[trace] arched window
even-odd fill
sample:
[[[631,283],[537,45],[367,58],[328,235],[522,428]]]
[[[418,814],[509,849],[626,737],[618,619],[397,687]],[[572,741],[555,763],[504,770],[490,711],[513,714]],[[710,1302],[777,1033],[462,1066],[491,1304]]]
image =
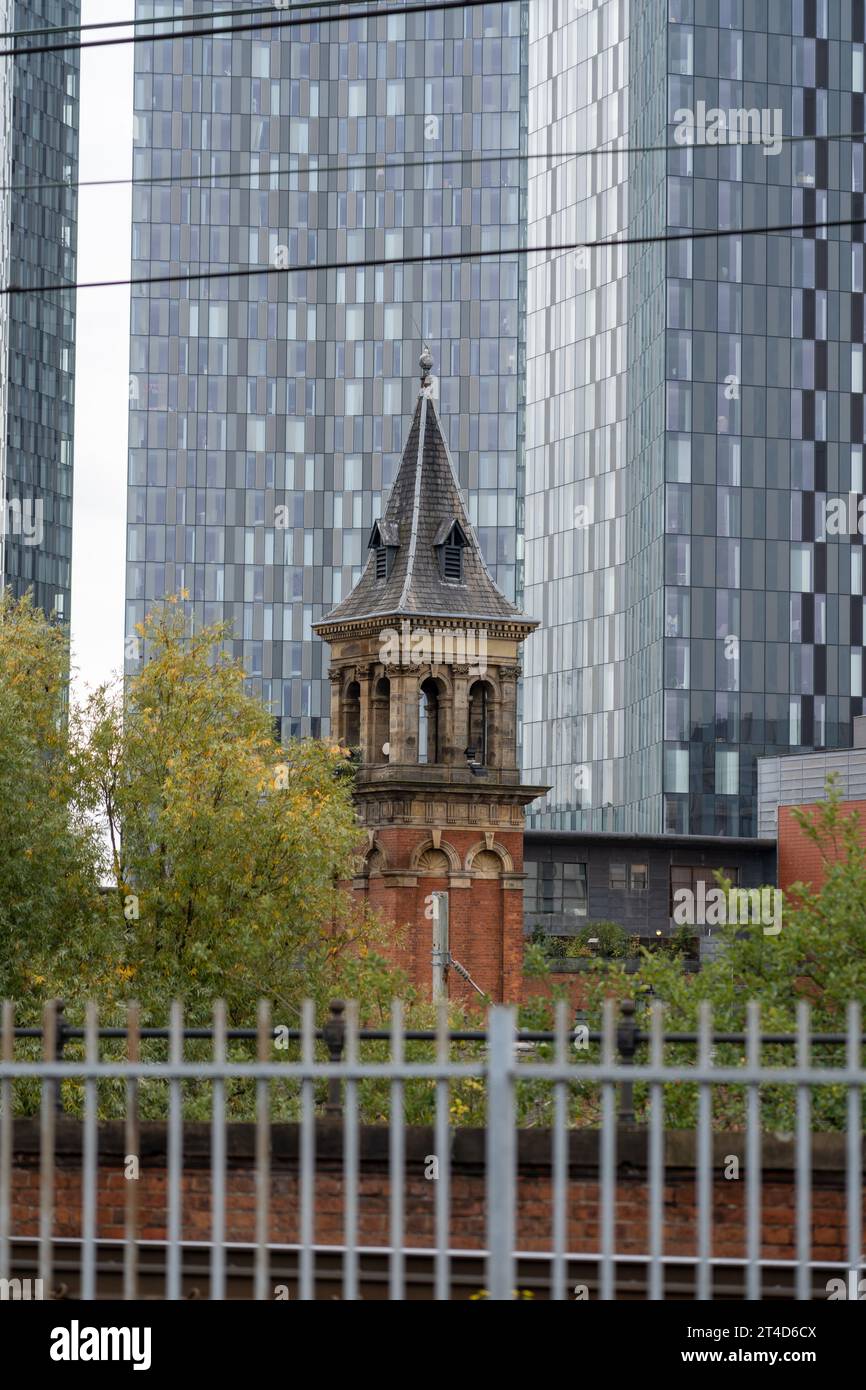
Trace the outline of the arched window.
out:
[[[419,702],[419,719],[418,762],[434,764],[440,762],[440,714],[439,691],[437,682],[429,677],[421,686]]]
[[[360,687],[358,682],[351,682],[346,689],[344,701],[343,739],[346,746],[353,749],[358,747],[360,743]]]
[[[386,678],[380,678],[376,684],[373,699],[373,753],[372,762],[377,763],[388,762],[390,750],[390,681]]]
[[[468,760],[482,766],[490,766],[492,754],[490,726],[491,690],[487,683],[480,681],[472,685],[469,692],[468,744],[466,752]]]

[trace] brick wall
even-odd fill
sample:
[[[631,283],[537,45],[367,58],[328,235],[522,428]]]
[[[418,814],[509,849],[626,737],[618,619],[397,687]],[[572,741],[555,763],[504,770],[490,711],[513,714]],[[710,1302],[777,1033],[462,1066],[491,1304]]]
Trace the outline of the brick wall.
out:
[[[797,823],[795,816],[796,807],[778,806],[778,886],[784,890],[797,881],[809,884],[817,891],[824,883],[824,866],[820,850],[808,837]],[[846,815],[856,811],[860,816],[859,832],[860,843],[866,847],[866,801],[847,801],[841,803],[841,811]],[[813,819],[817,811],[809,807],[798,808],[803,811]]]
[[[817,1135],[813,1137],[812,1258],[845,1261],[845,1141],[843,1135]],[[548,1131],[525,1130],[518,1134],[518,1244],[522,1251],[551,1249],[551,1137]],[[743,1134],[714,1134],[713,1255],[741,1258],[745,1255],[745,1150]],[[485,1247],[484,1131],[454,1130],[452,1142],[452,1247],[471,1250]],[[794,1142],[763,1136],[762,1256],[795,1257]],[[664,1203],[665,1253],[689,1256],[696,1254],[697,1215],[693,1134],[673,1131],[666,1136]],[[619,1253],[646,1253],[648,1246],[648,1199],[646,1137],[642,1131],[622,1130],[618,1140],[616,1248]],[[578,1255],[599,1251],[598,1133],[572,1130],[569,1134],[568,1249]],[[360,1135],[359,1229],[361,1244],[387,1245],[389,1226],[388,1128],[363,1126]],[[228,1128],[226,1239],[243,1242],[255,1240],[254,1126],[236,1123]],[[272,1130],[270,1239],[279,1243],[298,1240],[298,1126],[277,1124]],[[343,1239],[342,1127],[330,1121],[317,1124],[316,1243],[337,1244]],[[406,1128],[406,1245],[433,1246],[436,1181],[425,1178],[425,1167],[435,1148],[432,1129]],[[184,1129],[183,1236],[193,1241],[210,1237],[210,1127],[191,1123]],[[140,1176],[137,1181],[140,1239],[165,1238],[167,1190],[164,1126],[143,1125],[140,1146]],[[13,1237],[37,1236],[39,1208],[39,1134],[37,1121],[18,1120],[15,1127],[11,1233]],[[123,1174],[123,1126],[108,1123],[99,1129],[98,1236],[122,1238],[127,1182]],[[74,1120],[57,1125],[56,1237],[80,1235],[81,1169],[81,1128]],[[730,1154],[739,1158],[739,1180],[726,1180],[722,1174]]]
[[[383,918],[394,923],[399,934],[386,952],[423,994],[430,997],[432,972],[432,923],[424,910],[431,892],[448,891],[450,953],[462,964],[483,991],[496,1002],[520,1002],[523,979],[523,903],[522,880],[513,877],[523,873],[522,832],[497,829],[494,841],[509,853],[514,872],[495,878],[477,877],[465,870],[468,854],[484,840],[482,828],[450,829],[442,838],[459,861],[461,869],[443,877],[412,871],[412,855],[419,846],[429,844],[430,831],[419,827],[402,828],[387,826],[377,831],[377,846],[386,856],[385,871],[356,881],[356,889]],[[474,991],[452,970],[449,982],[449,996],[458,1002],[478,999]]]

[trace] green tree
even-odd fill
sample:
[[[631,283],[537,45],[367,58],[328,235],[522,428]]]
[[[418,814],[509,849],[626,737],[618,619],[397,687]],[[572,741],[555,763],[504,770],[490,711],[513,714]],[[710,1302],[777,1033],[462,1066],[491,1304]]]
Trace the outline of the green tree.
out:
[[[83,809],[98,817],[105,831],[105,878],[110,885],[102,909],[109,949],[87,982],[106,1003],[132,996],[163,1012],[170,998],[182,998],[195,1015],[207,1014],[215,997],[226,998],[231,1016],[249,1023],[258,997],[267,995],[293,1007],[306,995],[322,995],[335,984],[335,966],[349,948],[363,955],[375,940],[374,924],[362,915],[339,882],[351,876],[358,837],[345,750],[312,739],[279,746],[273,739],[270,715],[245,687],[245,671],[224,649],[230,631],[222,623],[193,632],[178,596],[150,612],[139,632],[146,658],[140,672],[123,686],[103,687],[93,696],[79,723],[77,762]]]
[[[23,998],[45,981],[46,961],[63,957],[70,941],[85,927],[96,905],[97,893],[95,836],[75,804],[67,710],[70,650],[65,629],[48,621],[29,595],[16,600],[7,590],[0,592],[0,994]]]
[[[729,923],[712,929],[719,946],[715,959],[704,961],[698,974],[687,974],[675,954],[643,950],[638,974],[629,976],[615,964],[589,979],[590,1017],[597,1027],[604,997],[634,998],[642,1021],[648,1020],[647,1002],[654,998],[663,1005],[666,1032],[697,1032],[701,1004],[710,1005],[715,1032],[745,1032],[749,1000],[758,1002],[763,1033],[796,1033],[799,1001],[809,1002],[813,1032],[845,1033],[848,1001],[866,1001],[866,852],[862,844],[859,817],[842,809],[837,784],[830,780],[825,801],[795,813],[802,830],[820,850],[824,873],[822,886],[798,883],[785,892],[778,932],[773,921]],[[671,1045],[666,1050],[667,1060],[684,1062],[683,1085],[666,1088],[666,1105],[670,1122],[691,1125],[695,1114],[695,1088],[686,1083],[688,1065],[695,1060],[694,1047]],[[819,1087],[813,1094],[813,1122],[816,1128],[844,1127],[844,1088]],[[791,1088],[761,1087],[766,1125],[788,1130],[794,1122],[794,1094]],[[739,1125],[743,1116],[743,1089],[718,1087],[714,1089],[715,1123]],[[769,1066],[793,1063],[795,1054],[791,1045],[764,1045],[761,1059]],[[740,1045],[719,1045],[714,1052],[719,1065],[745,1065],[745,1048]],[[811,1051],[816,1064],[841,1064],[844,1054],[837,1046],[816,1044]],[[718,875],[721,888],[731,887]]]

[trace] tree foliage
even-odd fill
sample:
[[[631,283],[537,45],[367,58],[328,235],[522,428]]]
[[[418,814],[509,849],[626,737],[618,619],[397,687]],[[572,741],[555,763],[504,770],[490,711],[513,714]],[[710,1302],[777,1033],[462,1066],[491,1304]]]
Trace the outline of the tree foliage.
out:
[[[866,858],[858,814],[844,812],[837,787],[831,779],[824,801],[795,812],[802,830],[819,851],[823,869],[822,884],[796,883],[784,895],[779,932],[772,923],[750,922],[712,928],[718,949],[715,959],[704,961],[699,973],[687,974],[675,955],[642,950],[639,972],[630,976],[615,965],[598,970],[590,979],[590,1022],[598,1027],[604,997],[635,1000],[640,1022],[648,1027],[650,1001],[662,1004],[666,1032],[697,1032],[701,1005],[708,1004],[716,1033],[746,1032],[748,1002],[758,1002],[762,1032],[796,1034],[800,1001],[808,1003],[812,1032],[845,1033],[849,1001],[866,1002]],[[813,1095],[813,1123],[816,1128],[845,1127],[845,1095],[842,1087],[815,1087]],[[766,1126],[787,1131],[794,1125],[794,1090],[767,1085],[761,1088]],[[685,1083],[665,1088],[668,1122],[688,1127],[695,1121],[696,1088]],[[736,1127],[744,1121],[744,1087],[714,1087],[715,1124]],[[764,1045],[761,1056],[765,1066],[794,1064],[794,1045]],[[714,1056],[718,1065],[745,1066],[746,1050],[742,1044],[717,1045]],[[835,1044],[815,1044],[811,1050],[815,1064],[841,1065],[845,1051]],[[669,1045],[665,1052],[668,1062],[683,1061],[685,1074],[695,1059],[694,1045]],[[638,1102],[647,1097],[638,1087]],[[720,887],[731,887],[719,876]]]
[[[250,1024],[259,997],[268,996],[291,1016],[304,996],[321,1000],[338,987],[345,961],[371,959],[382,929],[359,909],[339,882],[351,876],[358,838],[345,750],[314,740],[276,744],[269,714],[246,688],[243,667],[227,655],[225,624],[193,632],[180,595],[151,610],[139,632],[146,658],[138,674],[100,688],[66,720],[68,644],[29,600],[3,599],[0,635],[0,805],[4,849],[0,869],[0,963],[5,991],[34,1004],[40,996],[63,996],[74,1011],[90,996],[106,1010],[135,997],[149,1018],[164,1022],[171,999],[181,998],[191,1021],[207,1022],[214,997],[226,999],[231,1019]]]
[[[97,902],[96,848],[93,830],[77,806],[66,717],[69,661],[68,644],[63,629],[47,621],[27,597],[16,600],[8,591],[0,591],[0,994],[25,998],[41,982],[38,963],[62,955],[68,940],[84,928]]]

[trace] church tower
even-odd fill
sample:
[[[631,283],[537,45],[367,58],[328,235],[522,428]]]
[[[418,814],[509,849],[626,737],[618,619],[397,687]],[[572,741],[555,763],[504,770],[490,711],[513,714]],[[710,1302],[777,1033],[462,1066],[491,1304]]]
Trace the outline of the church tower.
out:
[[[520,999],[523,949],[523,808],[548,789],[522,786],[517,760],[517,692],[521,643],[538,624],[519,611],[493,583],[469,520],[433,398],[432,359],[426,348],[421,358],[421,389],[402,459],[384,514],[371,528],[368,560],[354,590],[314,627],[331,648],[331,734],[353,750],[357,759],[356,804],[366,840],[354,890],[396,928],[392,956],[422,993],[465,999],[478,990],[501,1002]]]

